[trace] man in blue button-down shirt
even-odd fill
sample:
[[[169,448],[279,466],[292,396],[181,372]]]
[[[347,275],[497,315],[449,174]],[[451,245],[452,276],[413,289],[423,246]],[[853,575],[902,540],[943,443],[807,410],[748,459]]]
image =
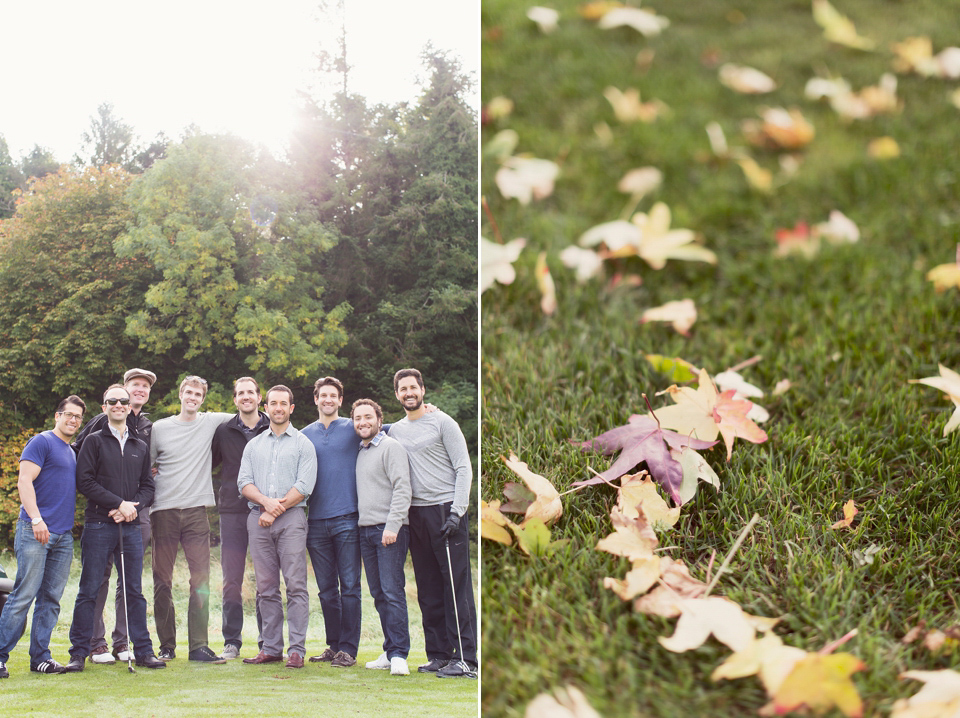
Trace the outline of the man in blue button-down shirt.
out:
[[[237,481],[242,495],[248,499],[252,510],[247,525],[259,596],[262,621],[262,649],[256,657],[244,659],[244,663],[259,664],[283,661],[283,608],[280,590],[281,571],[286,585],[289,640],[287,668],[302,668],[304,659],[306,635],[309,617],[309,597],[307,587],[306,546],[307,524],[303,508],[316,483],[317,465],[316,452],[311,442],[289,423],[294,406],[292,390],[282,385],[276,385],[267,392],[265,409],[270,419],[270,428],[250,441],[244,450]]]

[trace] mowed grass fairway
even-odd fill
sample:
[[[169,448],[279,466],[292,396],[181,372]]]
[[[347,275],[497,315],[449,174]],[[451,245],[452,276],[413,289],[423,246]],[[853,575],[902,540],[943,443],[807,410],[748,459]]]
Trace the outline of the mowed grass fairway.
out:
[[[642,394],[657,408],[672,402],[655,394],[674,383],[643,359],[648,352],[683,358],[713,375],[758,354],[763,360],[741,373],[766,392],[768,442],[758,445],[738,441],[727,463],[722,444],[703,454],[722,480],[720,493],[703,483],[672,531],[660,533],[660,544],[702,581],[714,551],[716,568],[754,512],[761,517],[715,589],[755,615],[783,618],[775,630],[786,644],[814,652],[853,629],[860,633],[842,647],[868,666],[853,677],[868,716],[886,715],[895,699],[916,693],[921,684],[897,679],[900,672],[960,667],[960,652],[936,654],[900,638],[921,619],[941,631],[959,622],[960,432],[941,436],[954,407],[940,391],[906,381],[938,374],[938,363],[960,371],[960,291],[937,294],[924,274],[936,265],[954,261],[960,234],[960,111],[947,100],[960,81],[897,75],[902,112],[845,124],[827,104],[804,99],[804,85],[813,76],[843,75],[857,91],[891,70],[890,44],[917,35],[930,35],[935,51],[960,44],[960,2],[833,0],[878,47],[870,53],[827,43],[805,0],[647,3],[672,22],[659,37],[646,39],[630,28],[603,30],[578,15],[574,0],[552,3],[561,15],[557,32],[545,36],[524,16],[528,6],[508,0],[484,0],[482,13],[482,102],[504,95],[514,102],[513,114],[484,126],[483,142],[509,127],[520,136],[516,151],[561,164],[554,194],[527,206],[502,198],[494,182],[497,161],[484,156],[482,189],[504,241],[526,237],[515,281],[482,294],[482,499],[504,499],[503,484],[519,480],[500,461],[512,451],[562,491],[610,465],[610,458],[578,451],[567,439],[587,440],[647,410]],[[604,577],[624,578],[630,563],[594,548],[611,530],[612,487],[592,486],[563,497],[564,514],[552,528],[552,539],[568,541],[549,556],[531,557],[491,541],[482,541],[483,676],[480,705],[484,716],[520,717],[536,694],[569,684],[579,687],[602,716],[753,716],[769,699],[756,677],[713,683],[709,675],[732,652],[713,639],[686,654],[671,653],[656,641],[673,633],[677,621],[642,615],[601,585]],[[661,169],[664,184],[639,204],[640,212],[663,200],[673,212],[673,226],[694,229],[718,256],[718,265],[671,260],[657,272],[635,257],[615,267],[642,276],[642,286],[608,288],[610,274],[578,286],[557,255],[590,227],[619,218],[630,198],[615,187],[627,170],[645,165]],[[720,122],[731,146],[747,146],[739,127],[762,106],[798,107],[817,130],[796,174],[768,195],[752,190],[735,162],[710,161],[705,124]],[[856,221],[863,235],[857,244],[823,245],[816,258],[774,258],[776,229],[823,222],[834,208]],[[661,100],[671,111],[651,124],[618,122],[602,92],[607,86],[639,88],[643,101]],[[767,95],[743,96],[719,84],[716,68],[725,61],[755,67],[773,77],[779,88]],[[641,311],[689,296],[699,314],[688,338],[659,323],[638,324]],[[557,287],[558,310],[544,317],[533,267],[543,251]],[[903,155],[885,162],[867,157],[869,140],[893,136]],[[829,530],[851,498],[861,512],[851,529]],[[749,148],[762,166],[778,174],[777,154]],[[769,394],[781,378],[794,384],[782,397]],[[483,235],[494,239],[492,222],[484,218]],[[594,128],[607,124],[609,142]],[[857,558],[875,550],[871,564]]]
[[[440,714],[460,718],[477,716],[479,682],[467,679],[441,679],[416,672],[417,665],[426,661],[412,565],[407,562],[407,598],[412,647],[409,659],[411,676],[390,676],[389,671],[367,670],[363,664],[380,656],[382,637],[378,617],[363,577],[362,631],[357,666],[345,669],[333,668],[327,663],[306,663],[302,670],[286,669],[283,664],[243,665],[241,659],[257,654],[257,637],[253,603],[255,588],[252,563],[248,563],[244,592],[246,610],[241,658],[217,666],[188,661],[186,622],[188,571],[181,551],[175,571],[174,596],[178,621],[177,657],[161,670],[138,668],[130,675],[126,664],[96,665],[87,660],[83,673],[47,676],[29,672],[29,630],[12,652],[8,664],[11,678],[0,681],[2,715],[25,714],[40,716],[189,716],[258,715],[299,716],[309,715],[418,717]],[[64,663],[69,659],[69,628],[80,575],[79,542],[61,607],[61,615],[50,644],[54,658]],[[222,648],[219,548],[211,549],[210,647],[219,652]],[[312,569],[308,560],[311,612],[306,648],[308,657],[320,653],[325,648],[323,622]],[[142,582],[148,605],[148,623],[156,651],[157,641],[152,614],[152,575],[148,548]],[[0,556],[8,575],[15,576],[15,561],[11,551]],[[108,636],[113,627],[113,604],[109,600],[106,620]]]

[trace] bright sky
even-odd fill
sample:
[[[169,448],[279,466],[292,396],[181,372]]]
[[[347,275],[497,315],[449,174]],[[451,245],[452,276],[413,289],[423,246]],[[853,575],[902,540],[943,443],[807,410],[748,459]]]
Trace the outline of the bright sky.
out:
[[[122,0],[27,0],[5,4],[0,17],[0,67],[4,68],[0,91],[0,133],[6,140],[14,161],[38,144],[52,150],[59,161],[68,163],[81,148],[83,134],[101,102],[113,103],[115,116],[130,124],[141,141],[148,141],[161,131],[175,141],[191,123],[206,132],[229,132],[281,151],[292,128],[297,92],[317,85],[315,55],[337,36],[335,29],[319,12],[320,0],[166,0],[162,4]],[[343,0],[347,33],[347,59],[353,67],[350,90],[374,102],[393,103],[417,98],[416,79],[427,75],[419,60],[427,42],[460,58],[463,68],[479,80],[479,0]],[[471,105],[480,107],[476,94]],[[338,0],[326,0],[335,9]]]

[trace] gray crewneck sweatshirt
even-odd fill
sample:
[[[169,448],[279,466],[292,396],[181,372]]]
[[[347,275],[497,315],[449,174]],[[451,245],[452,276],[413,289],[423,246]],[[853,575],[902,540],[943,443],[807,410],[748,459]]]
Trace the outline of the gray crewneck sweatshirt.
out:
[[[211,507],[216,505],[212,482],[212,441],[215,430],[220,424],[233,418],[235,414],[212,412],[199,412],[195,421],[182,421],[176,416],[163,419],[154,423],[151,441],[151,463],[157,467],[158,471],[155,477],[156,491],[151,511],[170,509],[186,509],[200,506]]]
[[[398,533],[401,526],[408,524],[408,513],[411,497],[410,473],[407,454],[399,442],[381,433],[365,447],[360,449],[356,465],[356,477],[359,515],[358,526],[367,526],[385,524],[385,530]]]

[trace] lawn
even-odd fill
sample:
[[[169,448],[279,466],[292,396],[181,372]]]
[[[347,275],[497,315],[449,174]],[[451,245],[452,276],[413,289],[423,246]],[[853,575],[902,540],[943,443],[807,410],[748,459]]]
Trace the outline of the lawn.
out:
[[[281,663],[264,666],[245,665],[238,659],[219,666],[187,661],[186,609],[189,575],[181,554],[175,571],[174,596],[179,626],[177,656],[163,671],[140,668],[131,676],[126,664],[94,665],[88,660],[83,674],[46,676],[29,672],[28,635],[23,638],[11,654],[8,666],[11,676],[0,684],[4,706],[16,705],[18,712],[39,716],[134,715],[143,716],[221,716],[225,714],[294,716],[332,713],[348,716],[407,716],[413,718],[436,711],[448,716],[470,717],[477,714],[478,692],[477,680],[437,679],[433,674],[418,674],[415,667],[426,660],[411,563],[407,565],[407,596],[412,648],[409,658],[412,674],[406,677],[391,676],[388,671],[367,670],[362,666],[382,653],[379,620],[363,579],[362,631],[357,666],[349,669],[332,668],[328,663],[309,663],[301,670],[285,669]],[[79,543],[75,545],[76,557],[61,605],[61,616],[50,643],[54,657],[64,663],[68,660],[70,620],[80,575]],[[210,645],[215,651],[223,648],[221,632],[219,548],[213,548],[211,562]],[[255,656],[257,639],[253,605],[255,586],[252,564],[248,564],[244,593],[247,609],[241,658]],[[311,613],[307,641],[307,655],[317,655],[325,647],[322,615],[316,595],[315,582],[308,560],[309,582],[311,586]],[[148,624],[156,646],[156,633],[152,618],[152,576],[149,549],[145,557],[144,592],[148,599]],[[15,561],[11,551],[2,552],[0,559],[9,576],[15,576]],[[108,605],[106,620],[108,632],[113,628],[113,605]]]
[[[854,629],[859,632],[842,647],[866,665],[852,677],[868,716],[887,714],[895,700],[915,693],[920,684],[897,678],[902,671],[956,668],[958,654],[900,642],[917,622],[943,630],[960,622],[957,550],[960,507],[960,433],[942,434],[954,407],[939,391],[907,381],[937,375],[939,363],[960,371],[960,291],[937,292],[925,276],[932,267],[955,260],[960,233],[960,111],[948,100],[958,81],[896,74],[901,111],[845,122],[828,104],[804,98],[808,79],[841,75],[857,90],[891,71],[891,43],[927,34],[935,51],[960,44],[960,2],[835,2],[877,46],[871,53],[829,43],[813,20],[809,1],[691,1],[653,5],[671,21],[660,36],[645,38],[630,28],[603,30],[578,14],[578,2],[556,2],[560,26],[547,35],[525,16],[527,6],[505,0],[485,0],[482,13],[482,100],[503,96],[513,101],[513,112],[484,123],[483,148],[505,128],[517,131],[516,153],[558,162],[561,171],[552,195],[526,205],[502,197],[494,181],[498,158],[484,155],[482,189],[490,209],[481,230],[487,239],[526,239],[511,285],[496,284],[482,295],[482,499],[504,500],[504,484],[517,480],[500,459],[512,452],[563,491],[609,466],[610,459],[571,446],[627,422],[628,416],[671,403],[658,393],[674,383],[644,360],[649,352],[683,359],[714,374],[758,355],[763,359],[741,371],[747,381],[765,390],[768,442],[754,445],[738,439],[728,463],[721,445],[704,454],[722,482],[720,492],[703,483],[674,528],[658,539],[702,581],[713,556],[713,572],[755,512],[758,520],[715,589],[755,615],[783,618],[774,630],[789,645],[815,652]],[[714,682],[709,676],[731,651],[713,639],[689,653],[670,653],[656,639],[672,635],[677,620],[641,615],[601,584],[604,577],[623,578],[629,561],[594,550],[598,540],[612,531],[609,513],[617,492],[602,484],[566,495],[550,538],[565,541],[550,554],[528,557],[515,548],[483,540],[481,564],[484,668],[480,702],[484,716],[522,716],[534,696],[564,685],[576,685],[603,716],[739,716],[755,714],[769,699],[756,677]],[[663,172],[662,186],[640,201],[639,212],[666,202],[675,227],[693,229],[717,256],[717,265],[672,260],[656,271],[636,257],[606,262],[605,274],[579,285],[558,254],[593,226],[620,218],[631,199],[616,189],[626,171],[646,165]],[[739,125],[764,106],[797,107],[816,130],[814,141],[793,156],[800,168],[787,176],[777,153],[748,146]],[[824,222],[838,209],[859,226],[859,242],[822,246],[815,256],[774,257],[777,229]],[[771,193],[753,190],[735,160],[713,157],[704,127],[719,122],[731,147],[742,147],[775,178]],[[607,86],[639,88],[642,101],[660,100],[670,110],[653,122],[620,123],[602,93]],[[778,87],[767,95],[740,95],[718,82],[718,67],[727,61],[757,68],[773,78]],[[695,301],[698,316],[687,337],[660,323],[639,324],[643,310],[688,297]],[[556,285],[557,311],[543,314],[534,264],[542,251]],[[867,155],[870,140],[892,136],[902,155],[885,161]],[[851,528],[832,530],[851,498],[860,512]],[[793,386],[780,396],[770,394],[782,378]]]

